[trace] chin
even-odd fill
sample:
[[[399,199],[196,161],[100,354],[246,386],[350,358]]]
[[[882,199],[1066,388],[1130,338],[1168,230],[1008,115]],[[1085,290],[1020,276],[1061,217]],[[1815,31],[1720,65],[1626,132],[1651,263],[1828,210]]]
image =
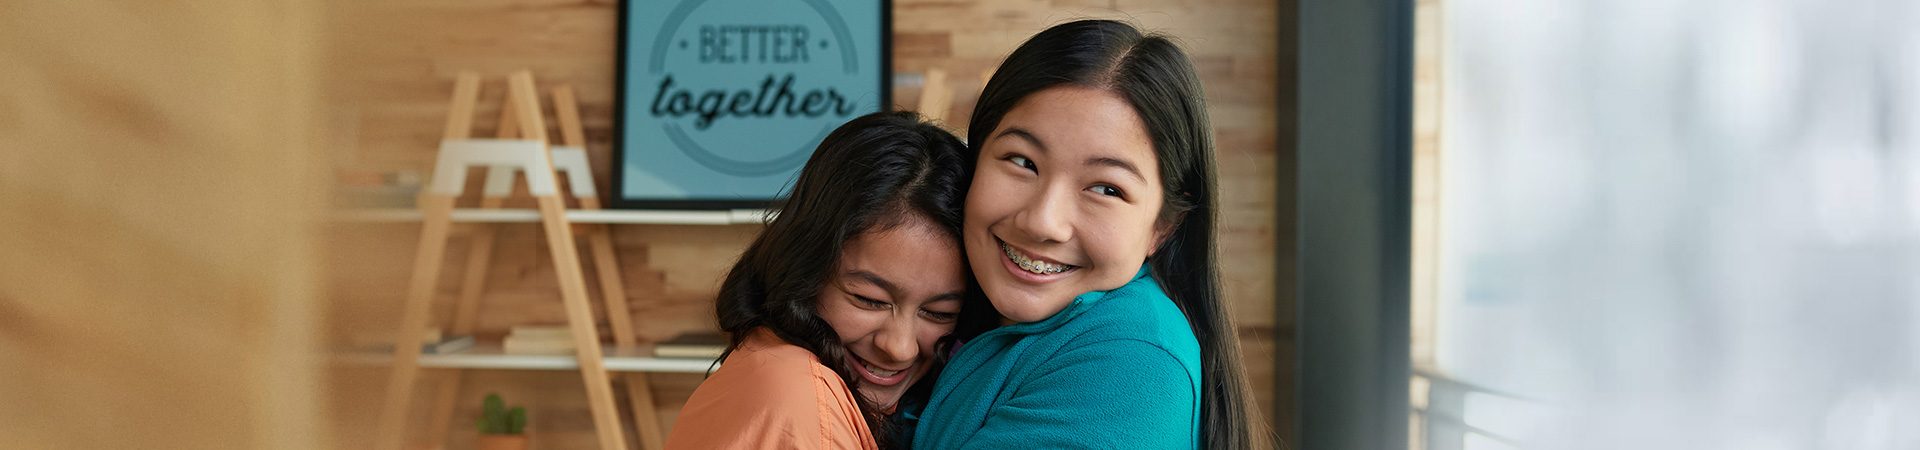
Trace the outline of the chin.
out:
[[[863,389],[860,393],[864,398],[873,403],[874,406],[884,409],[889,410],[896,408],[900,400],[904,395],[904,390],[895,392],[877,393]],[[910,386],[912,382],[917,382],[917,380],[909,380],[909,382],[902,383]]]
[[[998,295],[988,292],[989,301],[1002,316],[1018,322],[1037,322],[1050,317],[1064,307],[1065,302],[1061,302],[1060,308],[1054,308],[1042,299],[1040,293],[1022,292]]]

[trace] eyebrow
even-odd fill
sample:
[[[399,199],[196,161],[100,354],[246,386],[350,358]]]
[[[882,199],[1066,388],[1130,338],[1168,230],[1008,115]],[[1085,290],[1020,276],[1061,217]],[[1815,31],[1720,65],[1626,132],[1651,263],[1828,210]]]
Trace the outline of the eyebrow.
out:
[[[889,281],[880,277],[876,274],[863,270],[848,271],[847,275],[867,282],[873,284],[890,293],[896,293],[899,291],[897,286]]]
[[[1109,157],[1096,156],[1087,159],[1085,164],[1089,166],[1101,166],[1118,168],[1128,173],[1141,182],[1146,182],[1145,178],[1139,170],[1132,164],[1126,161],[1120,159]]]
[[[1048,153],[1048,148],[1044,142],[1031,133],[1021,128],[1015,127],[1011,127],[1000,133],[996,138],[1011,136],[1019,137],[1029,142],[1034,146],[1042,153]]]
[[[845,274],[860,280],[873,284],[892,295],[897,295],[901,292],[898,286],[874,273],[863,270],[852,270]],[[926,300],[928,303],[940,301],[953,300],[958,300],[962,299],[962,293],[957,291],[936,295]]]

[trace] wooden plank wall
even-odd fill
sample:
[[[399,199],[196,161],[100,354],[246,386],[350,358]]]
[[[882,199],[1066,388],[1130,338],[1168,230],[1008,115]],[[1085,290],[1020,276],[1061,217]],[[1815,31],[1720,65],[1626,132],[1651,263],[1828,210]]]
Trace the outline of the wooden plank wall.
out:
[[[1118,18],[1177,36],[1194,57],[1206,87],[1218,139],[1224,205],[1222,252],[1226,288],[1242,338],[1249,372],[1267,418],[1291,415],[1291,370],[1276,371],[1276,361],[1293,361],[1292,284],[1290,276],[1276,277],[1276,262],[1292,258],[1291,184],[1277,184],[1292,175],[1291,145],[1279,152],[1275,143],[1291,141],[1291,94],[1277,87],[1292,85],[1290,38],[1278,28],[1293,3],[1250,0],[898,0],[894,3],[896,104],[909,108],[919,102],[921,74],[932,67],[946,70],[954,97],[945,122],[955,131],[963,130],[985,74],[1022,41],[1044,27],[1080,17]],[[340,144],[329,156],[334,167],[349,171],[413,170],[425,173],[443,122],[451,80],[458,71],[473,70],[491,78],[483,91],[478,132],[488,134],[499,107],[500,77],[515,69],[530,68],[543,84],[570,83],[579,91],[592,161],[603,192],[608,192],[618,4],[611,0],[350,0],[330,3],[331,129]],[[759,228],[622,225],[615,229],[634,315],[643,338],[665,338],[687,330],[712,328],[710,297],[723,273]],[[336,226],[331,254],[334,334],[391,329],[417,227],[403,225]],[[483,334],[500,334],[511,324],[562,320],[550,267],[533,226],[510,226],[502,233],[480,324]],[[577,376],[571,373],[531,374],[488,374],[467,385],[462,415],[488,390],[529,402],[540,447],[583,448],[592,444]],[[661,415],[670,422],[699,376],[655,376]],[[379,373],[335,374],[333,388],[346,395],[336,406],[347,410],[378,390]],[[459,281],[451,276],[441,285],[442,314],[448,314]],[[347,431],[367,425],[344,411],[335,425]],[[471,440],[465,421],[455,421],[454,446]],[[458,242],[449,258],[463,258]]]

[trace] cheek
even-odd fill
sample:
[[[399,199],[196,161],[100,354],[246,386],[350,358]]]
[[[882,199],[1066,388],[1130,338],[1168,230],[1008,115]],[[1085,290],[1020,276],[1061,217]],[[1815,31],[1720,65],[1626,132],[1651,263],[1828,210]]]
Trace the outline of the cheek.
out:
[[[971,191],[963,203],[962,218],[962,237],[973,232],[977,229],[984,227],[985,223],[984,217],[985,213],[982,206],[984,195],[978,191]]]
[[[1089,228],[1094,231],[1083,236],[1088,256],[1107,265],[1130,270],[1143,262],[1152,245],[1152,218],[1143,219],[1133,214],[1129,214],[1098,221]]]
[[[954,331],[956,324],[950,323],[934,323],[929,321],[917,328],[922,341],[933,340],[949,335]]]
[[[963,233],[970,232],[986,225],[986,214],[984,201],[980,200],[985,196],[978,191],[973,191],[967,198],[963,205],[962,218],[962,225]]]
[[[829,326],[833,328],[844,344],[850,344],[866,334],[866,328],[872,328],[866,324],[871,321],[868,316],[871,312],[855,308],[843,301],[835,299],[828,300],[828,304],[822,306],[820,310],[820,316]]]
[[[969,191],[965,204],[964,217],[969,220],[995,215],[1007,208],[1011,203],[1010,191],[1013,187],[1013,181],[1006,179],[1006,175],[989,171],[984,171],[976,174],[970,184]]]
[[[929,324],[918,328],[917,342],[921,350],[921,355],[923,359],[933,356],[934,348],[939,340],[952,333],[954,326],[953,324]]]
[[[980,257],[976,253],[984,251],[991,246],[990,229],[1002,214],[996,210],[1003,207],[996,201],[990,199],[995,195],[986,191],[972,190],[964,203],[962,214],[962,225],[961,236],[965,254],[970,257]]]

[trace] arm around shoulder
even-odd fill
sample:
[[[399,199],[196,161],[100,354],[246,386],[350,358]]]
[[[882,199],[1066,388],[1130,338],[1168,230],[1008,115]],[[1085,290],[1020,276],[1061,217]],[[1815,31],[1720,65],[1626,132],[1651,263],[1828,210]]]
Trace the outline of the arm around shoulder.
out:
[[[992,410],[982,428],[965,443],[966,448],[1192,448],[1197,441],[1197,385],[1179,359],[1160,346],[1140,340],[1117,339],[1074,348],[1054,356],[1019,387],[1013,397]]]
[[[820,377],[810,359],[798,365],[776,357],[737,362],[732,359],[698,387],[683,409],[667,441],[666,449],[796,449],[843,448],[864,436],[865,447],[873,445],[870,434],[862,436],[855,426],[863,426],[857,408],[849,410],[844,387]]]

